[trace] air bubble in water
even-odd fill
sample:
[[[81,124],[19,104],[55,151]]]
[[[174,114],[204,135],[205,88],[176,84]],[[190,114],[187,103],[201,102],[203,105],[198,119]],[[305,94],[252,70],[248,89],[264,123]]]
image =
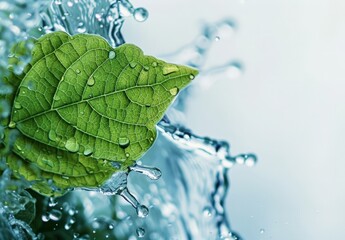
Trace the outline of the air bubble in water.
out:
[[[136,8],[133,14],[135,20],[139,22],[143,22],[146,21],[149,15],[147,10],[144,8]]]
[[[59,221],[61,219],[62,215],[61,211],[54,209],[50,211],[49,216],[50,220],[55,221]]]
[[[145,229],[141,227],[140,227],[136,229],[137,236],[140,238],[143,238],[145,234]]]

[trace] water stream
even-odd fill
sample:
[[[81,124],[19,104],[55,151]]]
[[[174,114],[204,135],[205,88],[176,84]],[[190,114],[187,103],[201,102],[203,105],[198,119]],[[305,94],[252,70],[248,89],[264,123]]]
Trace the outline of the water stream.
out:
[[[98,189],[85,189],[73,191],[58,199],[43,198],[34,193],[30,194],[24,190],[28,185],[24,180],[14,180],[10,177],[11,173],[8,169],[3,172],[0,181],[0,229],[0,239],[51,239],[58,234],[61,238],[86,239],[227,239],[242,239],[231,228],[224,203],[229,187],[229,170],[234,164],[255,165],[256,155],[250,154],[231,155],[229,143],[206,137],[202,137],[183,127],[178,116],[183,114],[184,104],[192,93],[188,90],[181,92],[178,99],[157,126],[159,134],[154,145],[145,156],[127,171],[117,173]],[[73,34],[82,33],[100,34],[115,47],[125,43],[125,39],[121,32],[121,28],[127,17],[134,17],[139,23],[148,19],[148,12],[143,8],[134,6],[127,0],[110,1],[106,0],[36,1],[6,0],[0,2],[0,16],[3,20],[0,24],[0,90],[0,94],[10,93],[11,89],[2,82],[1,78],[7,74],[7,63],[8,50],[13,43],[26,39],[30,36],[38,37],[47,33],[60,30]],[[235,61],[208,69],[203,69],[203,63],[215,39],[219,41],[218,32],[222,27],[232,30],[236,25],[230,20],[226,20],[205,26],[195,41],[162,58],[201,69],[200,85],[211,78],[213,72],[230,72],[233,76],[241,72],[241,65]],[[33,220],[37,227],[29,226],[25,221],[16,217],[19,212],[28,207],[32,207],[36,202],[37,217]],[[30,45],[27,45],[28,52],[14,68],[18,74],[30,60]],[[2,100],[0,111],[3,117],[8,116],[10,104]],[[18,186],[16,191],[7,190],[10,183]],[[1,169],[7,169],[1,158]]]

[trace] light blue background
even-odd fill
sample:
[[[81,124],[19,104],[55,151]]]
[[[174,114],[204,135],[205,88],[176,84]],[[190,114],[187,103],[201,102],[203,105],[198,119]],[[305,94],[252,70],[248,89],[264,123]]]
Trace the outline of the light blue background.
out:
[[[253,168],[237,166],[231,170],[231,188],[227,202],[232,228],[239,232],[247,240],[264,239],[287,240],[325,239],[340,240],[345,239],[345,100],[345,1],[339,0],[203,0],[135,0],[133,5],[146,7],[150,13],[149,19],[142,24],[128,19],[124,27],[124,35],[127,41],[140,45],[147,54],[158,55],[170,52],[190,42],[197,35],[203,24],[220,20],[226,17],[232,17],[238,22],[238,29],[233,36],[219,36],[221,40],[215,43],[209,60],[210,64],[235,59],[242,60],[246,70],[239,78],[233,79],[224,74],[213,76],[214,83],[207,89],[199,88],[189,100],[186,123],[196,133],[231,141],[233,153],[252,151],[258,155],[259,163]],[[264,229],[264,233],[260,233],[260,229]]]

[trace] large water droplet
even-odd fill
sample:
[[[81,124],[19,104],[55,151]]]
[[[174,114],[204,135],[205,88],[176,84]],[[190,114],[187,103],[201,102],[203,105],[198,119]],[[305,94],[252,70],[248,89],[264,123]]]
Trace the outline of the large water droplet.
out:
[[[79,145],[74,137],[70,138],[66,141],[65,146],[66,149],[71,152],[77,152],[79,149]]]
[[[148,11],[144,8],[136,8],[133,14],[135,20],[139,22],[143,22],[143,21],[147,20],[148,16],[149,16]]]
[[[116,54],[115,53],[114,51],[110,51],[108,56],[110,60],[111,59],[114,59]]]
[[[134,166],[130,167],[130,170],[136,172],[143,174],[153,180],[156,180],[160,178],[162,174],[160,170],[159,169],[154,167],[144,166],[136,164]]]
[[[145,234],[145,229],[141,227],[140,227],[136,229],[137,236],[140,238],[143,238]]]
[[[147,216],[149,213],[149,209],[144,205],[139,205],[136,210],[137,212],[138,217],[143,218],[147,217]]]
[[[129,146],[130,142],[130,140],[126,137],[120,137],[118,140],[118,142],[121,148],[127,148]]]
[[[169,91],[172,96],[176,96],[178,94],[179,90],[179,88],[175,87],[169,90]]]
[[[163,73],[163,75],[167,75],[173,73],[173,72],[177,72],[179,70],[177,66],[175,65],[169,64],[165,64],[167,65],[164,65],[162,69]]]
[[[89,86],[93,86],[95,83],[95,79],[92,77],[90,77],[87,82],[88,87]]]

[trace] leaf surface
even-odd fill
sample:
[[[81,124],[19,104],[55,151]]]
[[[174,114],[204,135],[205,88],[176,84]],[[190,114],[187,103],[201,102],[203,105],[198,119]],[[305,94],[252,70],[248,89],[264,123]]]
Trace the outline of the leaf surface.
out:
[[[12,113],[8,127],[18,129],[21,134],[14,143],[13,152],[8,158],[8,164],[15,172],[33,182],[33,188],[42,194],[53,195],[57,191],[52,191],[50,183],[63,191],[69,188],[82,187],[98,187],[116,171],[127,169],[151,147],[156,137],[156,125],[179,91],[186,86],[198,72],[188,67],[167,63],[150,56],[145,56],[139,48],[128,43],[114,49],[102,38],[95,35],[81,34],[70,36],[63,32],[55,32],[44,36],[36,41],[32,53],[32,61],[25,70],[13,101]]]

